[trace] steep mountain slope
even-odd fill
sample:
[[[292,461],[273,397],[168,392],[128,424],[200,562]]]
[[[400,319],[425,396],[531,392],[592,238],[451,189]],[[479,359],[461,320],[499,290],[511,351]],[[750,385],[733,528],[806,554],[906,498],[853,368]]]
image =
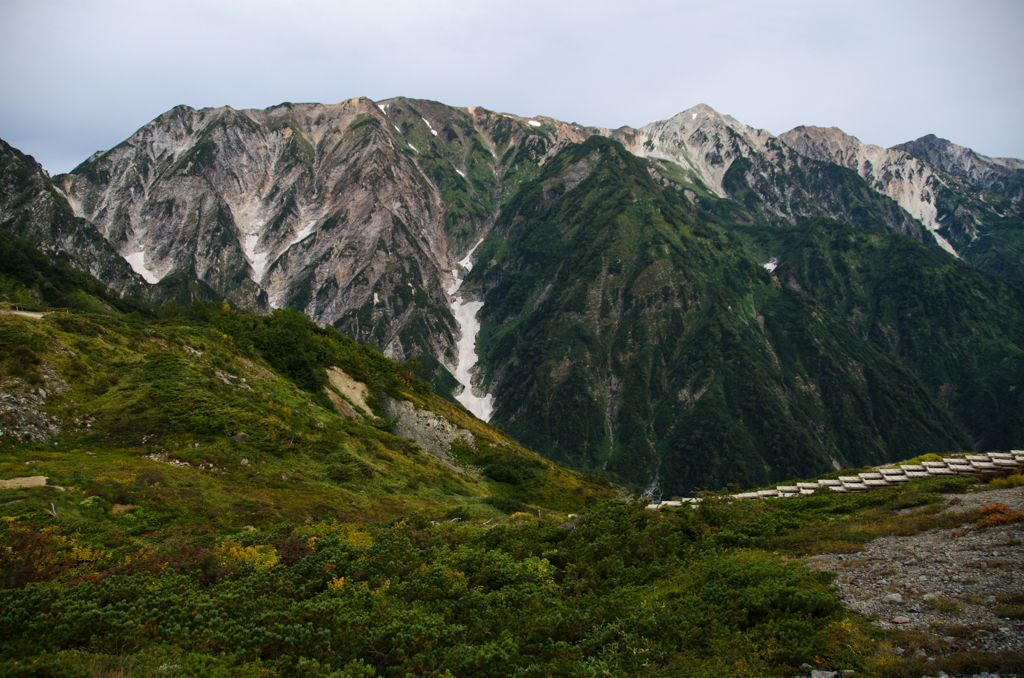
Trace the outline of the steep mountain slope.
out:
[[[51,257],[64,259],[77,269],[90,273],[117,290],[140,291],[142,281],[94,227],[83,219],[76,217],[64,197],[55,189],[45,171],[31,156],[27,156],[0,140],[0,228],[41,248]]]
[[[746,486],[923,453],[1017,440],[1015,369],[1020,342],[1011,328],[1016,311],[997,319],[1002,303],[1017,304],[1012,288],[960,276],[957,260],[940,252],[931,235],[990,272],[1023,276],[1019,205],[901,153],[867,146],[837,131],[800,128],[779,139],[702,105],[645,128],[612,131],[402,98],[379,102],[361,98],[335,105],[285,104],[264,110],[176,108],[147,125],[115,149],[97,155],[57,180],[77,214],[87,216],[147,280],[190,282],[245,309],[297,309],[320,325],[332,326],[402,362],[447,397],[469,373],[474,396],[496,396],[496,422],[547,457],[588,469],[602,468],[641,487],[675,493],[732,482]],[[920,250],[862,242],[864,252],[833,267],[858,270],[830,287],[810,282],[830,272],[796,267],[798,261],[835,260],[830,232],[844,229],[826,216],[878,235],[906,234],[925,243]],[[957,301],[980,294],[986,301],[942,334],[943,300],[922,289],[952,276]],[[471,313],[481,303],[483,327],[476,346],[482,362],[471,371],[472,350],[456,350]],[[893,308],[918,313],[916,302],[929,321],[906,323]],[[820,237],[793,240],[796,226],[810,223]],[[875,250],[908,259],[904,276],[901,260],[884,265]],[[842,305],[820,291],[838,286],[844,290]],[[851,309],[876,308],[868,325]],[[908,279],[921,299],[899,297]],[[966,358],[983,334],[985,350]]]
[[[479,250],[478,262],[464,284],[484,301],[480,345],[498,407],[493,421],[550,458],[588,468],[603,468],[653,491],[673,494],[730,482],[749,485],[959,446],[966,442],[947,412],[903,365],[857,337],[809,296],[776,281],[710,214],[695,209],[675,187],[661,188],[644,163],[615,142],[595,136],[549,161],[536,181],[519,189]]]
[[[903,236],[872,233],[822,219],[775,231],[738,227],[748,237],[762,242],[778,263],[774,275],[785,284],[806,293],[843,320],[858,334],[910,368],[927,386],[933,396],[942,398],[978,447],[985,449],[1010,449],[1024,439],[1024,402],[1021,397],[1024,380],[1024,290]]]
[[[948,251],[985,270],[1002,275],[1019,285],[1024,284],[1024,212],[1019,204],[1004,196],[976,187],[905,152],[866,144],[836,128],[798,127],[779,137],[801,154],[821,161],[834,163],[854,170],[875,190],[890,197],[931,231]]]
[[[438,359],[454,372],[456,327],[446,291],[455,262],[489,226],[501,198],[561,144],[580,140],[587,134],[577,127],[546,119],[530,120],[473,109],[456,109],[433,102],[397,99],[376,103],[362,97],[335,105],[283,104],[266,110],[196,109],[180,106],[154,120],[116,148],[89,159],[70,174],[56,178],[77,212],[91,221],[150,282],[180,270],[203,281],[234,304],[255,310],[286,307],[299,309],[320,324],[333,323],[361,341],[372,341],[395,359]]]
[[[911,155],[968,182],[1006,196],[1018,202],[1024,201],[1024,161],[1013,158],[993,158],[979,154],[969,148],[958,145],[934,135],[930,134],[912,141],[893,146],[892,150],[902,151]]]

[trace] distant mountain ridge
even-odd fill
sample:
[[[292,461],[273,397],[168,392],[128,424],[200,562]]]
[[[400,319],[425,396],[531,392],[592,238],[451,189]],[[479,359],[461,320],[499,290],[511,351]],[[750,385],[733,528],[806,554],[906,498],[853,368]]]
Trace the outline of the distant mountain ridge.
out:
[[[991,272],[1001,274],[1019,284],[1024,283],[1024,270],[1021,266],[1024,249],[1021,236],[1024,231],[1024,214],[1018,202],[988,191],[981,182],[981,175],[964,174],[962,179],[895,147],[887,149],[864,143],[836,128],[798,127],[779,137],[803,155],[847,167],[855,171],[877,191],[894,199],[929,230],[947,251]]]
[[[929,134],[912,141],[894,146],[892,150],[900,150],[967,181],[1008,197],[1019,203],[1024,199],[1024,160],[1012,158],[995,158],[982,155],[970,149],[940,138],[933,134]]]
[[[454,279],[466,278],[457,295],[483,304],[471,388],[496,396],[495,421],[541,453],[579,468],[603,468],[647,490],[679,491],[730,482],[747,485],[821,472],[836,464],[877,463],[927,450],[1024,442],[1017,415],[1018,358],[1024,339],[1012,330],[1024,302],[1003,283],[966,275],[955,257],[1019,286],[1024,284],[1024,229],[1019,202],[984,187],[982,173],[956,175],[901,150],[872,147],[836,129],[801,127],[776,137],[701,105],[642,128],[607,129],[401,98],[378,102],[358,97],[336,104],[283,104],[262,110],[172,108],[124,142],[54,179],[56,195],[143,276],[174,298],[222,298],[245,310],[295,309],[417,368],[446,398],[453,395],[461,326],[452,311]],[[943,290],[918,309],[898,281],[906,279],[922,291],[923,280],[942,280]],[[980,298],[970,316],[941,312],[944,302]],[[846,223],[881,240],[835,237]],[[928,423],[912,441],[895,421]],[[922,324],[900,320],[892,305],[929,318]],[[965,357],[976,339],[990,336],[976,361]],[[478,244],[468,276],[456,263]],[[881,251],[898,253],[898,262],[878,258]],[[957,353],[940,365],[928,356]]]

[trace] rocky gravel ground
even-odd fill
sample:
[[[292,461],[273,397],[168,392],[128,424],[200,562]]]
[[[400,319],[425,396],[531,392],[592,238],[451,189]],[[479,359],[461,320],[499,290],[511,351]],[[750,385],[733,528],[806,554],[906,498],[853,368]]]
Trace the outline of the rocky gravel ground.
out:
[[[61,422],[58,417],[47,415],[42,409],[49,395],[66,392],[70,386],[57,375],[52,366],[44,363],[40,372],[39,386],[31,385],[19,378],[0,377],[0,436],[7,436],[17,442],[36,442],[46,444],[51,442],[53,438],[61,433]]]
[[[1021,610],[1024,592],[1024,522],[979,529],[972,522],[955,529],[938,529],[908,536],[889,536],[874,540],[862,552],[851,554],[828,554],[807,558],[810,568],[835,572],[837,593],[848,608],[872,618],[878,627],[910,629],[934,633],[948,651],[1024,652],[1024,620],[1009,618],[1011,601]],[[1010,489],[988,490],[982,489],[946,498],[950,505],[943,512],[966,512],[998,503],[1013,511],[1024,511],[1024,486]]]

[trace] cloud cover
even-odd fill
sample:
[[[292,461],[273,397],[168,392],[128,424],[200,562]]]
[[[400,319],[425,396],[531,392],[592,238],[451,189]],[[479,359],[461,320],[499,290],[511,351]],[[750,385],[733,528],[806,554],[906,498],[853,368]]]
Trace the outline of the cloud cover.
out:
[[[808,0],[694,2],[651,0],[627,3],[604,0],[310,0],[50,1],[4,0],[0,6],[0,138],[34,156],[52,173],[66,172],[97,150],[110,148],[174,105],[262,108],[286,101],[336,102],[358,95],[378,100],[399,95],[609,127],[646,125],[703,102],[746,123],[779,134],[799,124],[837,126],[866,142],[889,146],[933,133],[988,155],[1024,157],[1024,139],[1019,122],[1024,96],[1024,5],[1016,0],[823,2]]]

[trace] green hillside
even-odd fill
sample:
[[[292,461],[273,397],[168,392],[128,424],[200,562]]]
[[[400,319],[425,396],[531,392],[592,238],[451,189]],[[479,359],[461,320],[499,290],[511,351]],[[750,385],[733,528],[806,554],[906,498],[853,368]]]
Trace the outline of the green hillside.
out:
[[[774,231],[751,228],[740,231],[780,262],[775,275],[788,286],[802,290],[846,322],[856,335],[864,337],[912,370],[928,388],[931,394],[942,399],[971,439],[981,449],[1010,449],[1024,441],[1024,407],[1018,385],[1024,383],[1024,291],[1001,278],[957,261],[933,247],[926,247],[908,237],[870,233],[828,220],[818,220]]]
[[[509,201],[492,235],[480,246],[478,261],[463,289],[476,290],[485,301],[479,346],[498,400],[495,422],[528,446],[557,461],[581,468],[603,468],[640,487],[656,481],[664,496],[733,483],[749,487],[793,477],[965,447],[969,441],[939,399],[901,360],[858,336],[846,323],[809,295],[779,281],[756,261],[731,222],[695,207],[676,186],[659,184],[644,163],[607,138],[594,137],[559,154]]]

